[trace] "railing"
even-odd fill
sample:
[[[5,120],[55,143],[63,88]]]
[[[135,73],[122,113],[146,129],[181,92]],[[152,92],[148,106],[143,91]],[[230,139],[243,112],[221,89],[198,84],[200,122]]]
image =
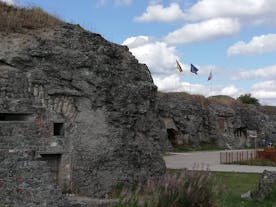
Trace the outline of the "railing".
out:
[[[266,159],[269,159],[275,162],[276,164],[276,148],[268,148],[270,147],[266,148],[262,150],[258,150],[257,155],[258,153],[258,157]]]
[[[249,161],[254,159],[258,157],[258,154],[256,150],[238,150],[236,151],[230,151],[220,152],[220,164],[224,164],[237,163],[244,161],[249,160]]]

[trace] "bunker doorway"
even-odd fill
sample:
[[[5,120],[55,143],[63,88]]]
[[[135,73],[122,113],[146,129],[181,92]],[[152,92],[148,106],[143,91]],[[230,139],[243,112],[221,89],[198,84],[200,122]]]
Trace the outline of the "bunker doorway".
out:
[[[172,145],[176,145],[177,144],[176,133],[177,133],[175,129],[170,128],[168,129],[167,130],[168,138]]]
[[[47,163],[50,168],[50,170],[54,179],[57,184],[59,184],[59,178],[60,168],[61,154],[41,154],[41,159],[47,162]]]

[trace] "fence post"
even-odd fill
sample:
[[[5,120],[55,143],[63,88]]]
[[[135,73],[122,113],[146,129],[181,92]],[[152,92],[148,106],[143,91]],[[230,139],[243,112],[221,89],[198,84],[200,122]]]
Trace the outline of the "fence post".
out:
[[[226,152],[226,164],[228,164],[228,152]]]
[[[242,161],[242,152],[240,152],[240,165]]]
[[[250,158],[250,165],[252,165],[252,158],[253,160],[252,154],[252,150],[250,154],[251,155]]]

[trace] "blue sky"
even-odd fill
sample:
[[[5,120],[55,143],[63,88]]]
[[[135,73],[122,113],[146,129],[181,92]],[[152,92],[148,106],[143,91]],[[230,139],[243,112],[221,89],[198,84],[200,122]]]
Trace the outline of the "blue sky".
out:
[[[198,1],[192,0],[69,0],[4,0],[24,6],[38,6],[49,12],[70,23],[79,24],[86,29],[100,34],[109,41],[128,46],[133,55],[142,63],[146,63],[152,74],[155,83],[161,91],[184,91],[205,96],[218,95],[228,95],[235,98],[244,93],[250,93],[255,97],[259,99],[262,104],[276,105],[276,0],[202,0]],[[199,68],[198,76],[189,71],[191,63]],[[184,70],[181,74],[176,68],[176,59],[180,62]],[[206,81],[211,70],[213,77],[210,81]]]

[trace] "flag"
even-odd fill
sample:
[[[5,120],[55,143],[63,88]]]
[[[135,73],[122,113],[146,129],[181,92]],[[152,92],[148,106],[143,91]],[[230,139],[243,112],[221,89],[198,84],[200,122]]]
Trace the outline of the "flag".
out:
[[[179,62],[176,60],[177,70],[178,68],[179,72],[183,72],[183,70]]]
[[[197,72],[200,70],[197,68],[196,68],[192,63],[191,66],[191,72],[196,74],[197,76]]]
[[[212,72],[211,70],[208,77],[208,81],[210,81],[212,78]]]

